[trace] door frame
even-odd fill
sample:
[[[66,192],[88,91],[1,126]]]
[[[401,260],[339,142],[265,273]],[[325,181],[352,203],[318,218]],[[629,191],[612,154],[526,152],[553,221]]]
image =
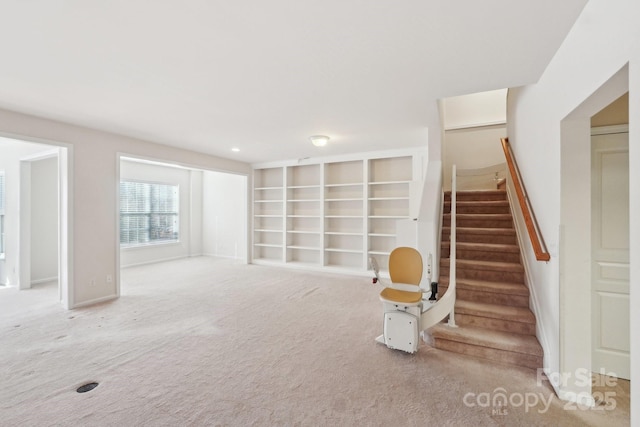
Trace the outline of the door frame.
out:
[[[592,395],[590,375],[591,371],[592,330],[591,325],[591,267],[592,263],[591,240],[591,117],[610,104],[629,90],[629,67],[627,63],[592,93],[560,122],[561,145],[560,150],[560,180],[559,281],[559,365],[563,380],[555,386],[559,397],[564,400],[574,401],[587,406],[595,406],[595,401]]]
[[[50,150],[20,159],[20,214],[18,218],[19,239],[17,256],[18,284],[18,289],[27,289],[31,287],[30,236],[31,225],[30,202],[30,188],[31,162],[54,156],[58,157],[58,168],[57,173],[58,191],[58,295],[61,305],[67,310],[73,308],[73,266],[71,254],[73,245],[72,236],[72,208],[73,204],[72,177],[73,172],[72,167],[73,146],[66,144],[62,144],[37,138],[30,138],[17,135],[2,134],[2,136],[19,141],[35,143],[52,146]]]

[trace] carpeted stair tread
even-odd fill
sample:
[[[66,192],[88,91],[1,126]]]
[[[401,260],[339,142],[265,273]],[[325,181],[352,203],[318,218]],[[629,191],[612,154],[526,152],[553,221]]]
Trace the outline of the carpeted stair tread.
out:
[[[512,214],[494,213],[457,213],[456,216],[458,220],[465,219],[480,219],[493,220],[497,219],[502,220],[512,220]],[[443,215],[446,218],[450,218],[452,214],[447,213]]]
[[[502,320],[516,322],[535,324],[535,317],[529,308],[492,304],[457,299],[455,305],[456,314],[457,313]]]
[[[506,190],[477,190],[475,191],[457,191],[456,198],[457,202],[463,201],[467,201],[494,200],[506,200]],[[451,192],[446,190],[445,195],[445,201],[451,201]]]
[[[452,328],[443,323],[441,323],[428,330],[433,338],[446,340],[517,353],[527,354],[542,357],[543,351],[536,337],[532,335],[525,335],[499,331],[470,327],[464,327]]]
[[[510,294],[511,295],[529,296],[529,290],[524,284],[518,283],[500,282],[461,278],[457,278],[456,283],[456,289],[463,289],[476,290],[486,292]],[[448,288],[449,283],[449,277],[442,277],[438,287]]]
[[[516,234],[515,229],[511,228],[489,227],[456,227],[456,232],[459,237],[462,234],[494,235],[507,235],[511,236]],[[450,226],[442,226],[442,235],[450,235]]]
[[[457,259],[456,262],[457,269],[471,269],[487,271],[497,271],[523,273],[525,268],[521,265],[523,264],[504,262],[488,261]],[[449,257],[441,260],[440,266],[448,268],[443,271],[446,275],[447,274],[450,261]]]
[[[457,200],[457,207],[464,206],[483,206],[504,207],[509,207],[509,202],[506,200]],[[451,201],[449,200],[444,202],[445,206],[451,205]]]
[[[481,250],[487,252],[504,252],[519,253],[520,249],[517,245],[507,244],[485,243],[461,242],[457,242],[456,248],[466,250]],[[450,242],[443,242],[441,246],[447,248],[450,246]]]

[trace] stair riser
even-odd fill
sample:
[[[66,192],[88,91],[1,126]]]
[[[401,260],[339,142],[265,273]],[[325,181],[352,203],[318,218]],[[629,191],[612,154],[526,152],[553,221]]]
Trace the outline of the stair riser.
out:
[[[519,263],[521,262],[519,253],[509,252],[487,251],[477,250],[457,249],[457,258],[467,260],[490,261],[500,262]],[[441,258],[450,258],[450,245],[447,243],[441,245]]]
[[[542,357],[540,356],[513,352],[494,348],[484,347],[452,341],[441,339],[435,339],[435,347],[442,350],[454,352],[460,354],[488,359],[492,361],[534,369],[542,367]]]
[[[517,295],[511,295],[502,293],[490,292],[486,292],[479,290],[472,290],[459,287],[456,290],[456,298],[463,300],[492,304],[496,304],[517,307],[523,307],[525,308],[529,306],[529,299],[527,296]],[[444,295],[448,287],[438,284],[438,292],[440,296]]]
[[[504,320],[478,316],[456,312],[455,315],[456,324],[459,326],[466,326],[483,328],[487,329],[520,334],[525,335],[535,335],[535,324],[519,322],[511,320]]]
[[[509,214],[510,212],[508,206],[485,206],[479,205],[467,206],[463,206],[457,205],[457,213],[460,214]],[[451,208],[450,204],[444,206],[444,214],[451,214]]]
[[[520,272],[501,271],[491,270],[482,270],[463,268],[459,266],[458,267],[456,272],[457,278],[463,278],[480,280],[498,282],[520,283],[524,283],[524,273]],[[448,277],[449,273],[449,265],[440,264],[440,275]]]
[[[517,240],[515,234],[508,234],[504,235],[498,234],[493,235],[491,234],[472,234],[466,233],[462,230],[457,230],[457,242],[474,243],[485,243],[508,244],[517,244]],[[447,243],[450,239],[448,230],[443,231],[441,240]]]
[[[466,193],[458,192],[456,198],[457,201],[506,201],[507,199],[506,192],[502,191],[500,192],[478,192]],[[451,197],[449,193],[446,193],[444,199],[445,202],[451,202]]]
[[[487,261],[505,262],[516,263],[520,263],[520,257],[519,253],[507,252],[488,251],[474,250],[467,250],[457,249],[457,258],[460,259],[472,260]]]
[[[456,227],[483,228],[502,228],[509,229],[513,228],[513,221],[510,219],[504,219],[482,218],[481,216],[476,218],[462,218],[458,217],[456,223]],[[443,227],[451,227],[451,221],[450,217],[443,217]]]

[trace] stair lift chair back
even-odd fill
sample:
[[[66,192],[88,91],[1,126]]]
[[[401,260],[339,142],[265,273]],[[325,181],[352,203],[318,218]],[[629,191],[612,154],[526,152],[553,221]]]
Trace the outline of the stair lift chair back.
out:
[[[407,247],[399,247],[392,251],[389,258],[389,272],[392,284],[381,291],[380,298],[383,304],[384,321],[383,326],[383,335],[378,337],[376,341],[384,343],[387,347],[413,353],[417,351],[418,347],[420,327],[420,320],[422,309],[422,290],[420,286],[423,270],[423,264],[421,255],[416,249]]]

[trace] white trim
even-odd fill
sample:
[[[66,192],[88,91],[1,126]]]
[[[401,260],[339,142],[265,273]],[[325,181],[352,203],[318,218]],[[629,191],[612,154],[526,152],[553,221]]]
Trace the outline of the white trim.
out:
[[[499,126],[506,126],[507,123],[506,120],[497,120],[499,121],[484,122],[454,126],[444,128],[444,131],[451,131],[471,129],[475,128]]]
[[[340,155],[330,156],[309,157],[300,159],[294,159],[270,162],[255,163],[251,164],[252,169],[272,168],[312,164],[319,164],[337,162],[354,161],[358,160],[361,161],[382,158],[413,156],[422,154],[427,155],[427,148],[416,147],[414,148],[402,148],[390,150],[386,150],[367,152],[352,153]]]
[[[237,175],[249,176],[250,173],[241,172],[237,171],[220,168],[206,167],[201,166],[184,162],[180,162],[148,156],[136,155],[123,152],[117,152],[116,157],[118,161],[122,160],[127,161],[151,164],[168,167],[172,167],[180,169],[226,173]]]
[[[49,282],[56,281],[58,280],[58,276],[54,276],[52,277],[39,279],[33,280],[30,282],[32,286],[35,285]]]
[[[512,193],[514,191],[511,179],[507,181],[507,195],[509,202],[509,208],[514,219],[517,240],[520,248],[521,260],[524,270],[524,276],[525,282],[530,294],[529,303],[529,307],[533,313],[536,319],[542,318],[541,313],[539,300],[535,288],[530,285],[533,281],[530,274],[531,270],[528,259],[523,253],[526,243],[522,231],[525,227],[521,221],[521,215],[516,215],[516,212],[510,207],[519,205],[513,202],[516,200]],[[547,334],[540,321],[536,321],[535,330],[536,328],[536,336],[542,346],[543,352],[543,369],[549,378],[553,377],[549,371],[549,353],[548,349],[550,348]],[[556,395],[560,396],[561,391],[560,384],[552,384]]]
[[[591,127],[591,136],[598,135],[612,134],[621,133],[629,133],[629,124],[622,124],[620,125],[615,125],[595,127]]]
[[[84,301],[80,303],[76,304],[69,308],[71,309],[75,309],[84,307],[104,302],[114,300],[118,298],[118,295],[114,294],[110,294],[112,295],[109,295],[90,300]]]
[[[34,161],[43,160],[48,158],[57,157],[59,153],[59,149],[58,147],[49,149],[40,152],[25,156],[20,158],[20,161]]]
[[[128,264],[122,267],[122,268],[126,268],[135,267],[154,264],[172,261],[189,258],[188,254],[182,256],[175,257],[161,258],[155,259],[150,261],[146,261],[138,263]]]
[[[59,285],[59,298],[64,308],[68,310],[72,308],[75,294],[74,285],[74,270],[73,259],[74,249],[73,245],[74,183],[74,148],[73,144],[66,143],[43,138],[2,131],[0,131],[0,137],[24,142],[28,142],[53,146],[58,148],[59,200],[59,258],[58,263]]]

